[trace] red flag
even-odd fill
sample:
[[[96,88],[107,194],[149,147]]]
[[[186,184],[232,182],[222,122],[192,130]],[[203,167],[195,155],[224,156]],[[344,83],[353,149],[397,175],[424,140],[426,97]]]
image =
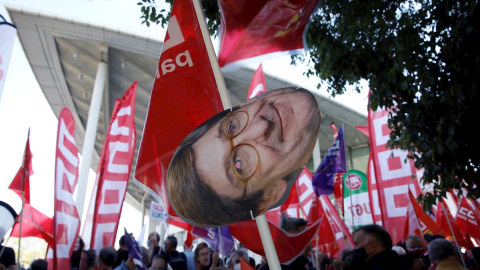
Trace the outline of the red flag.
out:
[[[243,258],[242,257],[240,263],[241,266],[241,270],[256,270],[256,268],[255,268]]]
[[[33,207],[29,204],[25,204],[23,208],[21,213],[22,217],[18,216],[12,230],[10,237],[20,237],[20,221],[22,224],[21,237],[36,237],[41,238],[45,240],[49,246],[53,246],[53,218],[47,216]]]
[[[305,167],[299,177],[295,184],[297,188],[300,209],[302,210],[304,216],[308,216],[311,210],[312,205],[317,198],[317,197],[313,189],[312,182],[312,173]]]
[[[299,197],[297,189],[297,181],[292,187],[289,196],[285,202],[280,206],[279,211],[281,212],[285,212],[288,216],[293,217],[299,217]]]
[[[90,245],[90,247],[98,251],[107,246],[114,246],[117,231],[122,208],[126,192],[135,149],[136,137],[136,128],[134,119],[135,113],[135,105],[137,85],[137,80],[127,90],[121,99],[116,100],[112,116],[97,170],[97,178],[98,186],[94,187],[96,196],[92,196],[91,205],[93,200],[95,206],[94,209],[92,225],[88,224],[84,227],[84,231],[91,231],[92,235]]]
[[[479,229],[480,222],[480,218],[475,212],[474,207],[470,204],[465,196],[462,196],[455,220],[459,228],[463,233],[468,235],[474,238],[478,241],[480,240],[480,227]]]
[[[20,196],[25,204],[30,204],[30,176],[33,175],[32,156],[33,158],[30,148],[29,138],[30,134],[30,130],[29,128],[27,138],[22,165],[15,176],[8,188],[12,190]]]
[[[457,242],[459,246],[470,249],[474,246],[470,242],[465,239],[449,210],[445,203],[443,199],[438,203],[437,209],[436,220],[438,224],[442,227],[446,233],[447,231],[446,238]]]
[[[56,157],[55,178],[54,234],[54,241],[53,256],[54,260],[53,269],[60,269],[66,265],[69,265],[70,259],[80,228],[80,221],[78,213],[73,197],[73,193],[77,184],[78,178],[78,164],[79,166],[78,151],[75,139],[75,122],[69,109],[65,107],[61,111],[58,122]]]
[[[372,158],[372,154],[370,154],[369,157],[367,175],[368,188],[370,207],[372,215],[372,220],[373,220],[375,224],[382,225],[382,217],[379,202],[379,197],[378,188],[376,182],[373,162]]]
[[[356,129],[368,137],[370,137],[369,131],[369,127],[367,126],[355,126]]]
[[[384,109],[379,109],[376,111],[369,110],[368,118],[370,131],[371,153],[378,194],[378,200],[381,210],[383,225],[391,235],[393,243],[397,243],[403,240],[403,236],[404,226],[397,226],[406,222],[407,207],[409,203],[408,194],[408,189],[413,189],[416,195],[420,193],[420,188],[417,179],[412,177],[412,175],[419,176],[412,160],[407,158],[408,152],[400,149],[390,149],[385,145],[389,140],[390,129],[388,127],[388,111]]]
[[[236,61],[276,52],[304,49],[303,36],[311,15],[317,5],[317,1],[297,0],[282,1],[278,0],[273,1],[261,0],[256,1],[238,0],[220,0],[219,4],[221,12],[221,25],[219,63],[221,67]]]
[[[413,208],[415,217],[418,219],[418,223],[420,226],[419,228],[421,233],[421,237],[423,240],[423,235],[428,234],[438,234],[446,236],[447,232],[443,230],[441,226],[436,222],[427,214],[423,212],[423,208],[418,204],[411,190],[409,190],[409,196],[411,207]]]
[[[321,219],[315,223],[309,226],[299,234],[295,235],[286,232],[268,221],[269,228],[280,263],[288,264],[302,254],[307,245],[311,242],[313,238],[319,231]],[[248,220],[246,221],[238,222],[228,226],[233,237],[242,243],[245,247],[253,252],[262,256],[266,256],[264,249],[256,223],[254,220]]]
[[[196,14],[192,2],[188,0],[174,0],[165,40],[159,62],[149,105],[135,170],[136,183],[145,186],[150,193],[168,210],[168,214],[177,216],[169,204],[165,182],[168,167],[177,148],[187,135],[206,120],[224,110],[215,80]]]
[[[316,222],[320,217],[319,214],[318,197],[315,196],[315,198],[312,203],[311,206],[309,213],[307,217],[308,224],[312,224]]]
[[[319,237],[318,248],[328,255],[330,258],[335,257],[339,257],[341,249],[349,248],[353,248],[354,245],[352,236],[342,220],[339,215],[338,212],[331,202],[327,195],[323,195],[319,197],[319,205],[318,209],[319,213],[319,217],[324,215],[323,222],[321,226],[321,234]]]
[[[260,64],[255,73],[250,84],[248,94],[246,99],[250,99],[254,97],[263,93],[267,92],[266,80],[265,77],[262,64]]]

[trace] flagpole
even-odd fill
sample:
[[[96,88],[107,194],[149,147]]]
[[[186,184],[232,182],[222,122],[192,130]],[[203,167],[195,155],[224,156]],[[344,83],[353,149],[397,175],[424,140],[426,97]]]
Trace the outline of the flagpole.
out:
[[[223,249],[222,236],[223,238],[221,231],[221,227],[218,227],[219,239],[219,258],[223,253]]]
[[[17,254],[18,255],[17,262],[20,267],[20,255],[21,237],[22,230],[23,216],[24,207],[25,189],[25,172],[24,170],[23,181],[23,186],[24,184],[22,195],[22,209],[20,213],[20,219],[19,234],[19,238]]]
[[[270,230],[269,229],[267,220],[264,214],[260,215],[255,218],[262,242],[265,251],[268,264],[270,269],[275,270],[279,270],[281,269],[279,260],[275,248],[271,234]]]
[[[451,232],[455,242],[456,247],[459,253],[458,256],[460,257],[463,266],[466,266],[466,264],[464,260],[462,254],[461,256],[461,251],[458,244],[456,237],[450,222],[450,219],[447,213],[445,207],[445,205],[442,201],[442,208],[444,213]]]

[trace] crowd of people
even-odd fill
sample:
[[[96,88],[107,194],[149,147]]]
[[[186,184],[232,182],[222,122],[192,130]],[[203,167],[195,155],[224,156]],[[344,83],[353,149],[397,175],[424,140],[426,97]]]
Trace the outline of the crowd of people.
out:
[[[379,270],[383,269],[402,270],[458,270],[463,269],[480,270],[480,247],[476,247],[466,250],[459,249],[453,242],[440,235],[426,235],[422,238],[416,235],[409,235],[403,243],[392,244],[392,239],[388,232],[381,225],[366,225],[357,229],[353,236],[354,246],[341,250],[339,257],[330,258],[320,251],[314,252],[312,244],[307,245],[297,258],[290,263],[281,265],[282,270],[298,269],[317,270],[343,270],[372,269]],[[160,234],[153,232],[148,235],[147,246],[140,246],[144,263],[150,270],[235,270],[240,269],[242,259],[253,268],[259,270],[269,270],[268,262],[263,256],[258,264],[249,256],[248,249],[240,245],[225,258],[221,258],[218,252],[214,251],[206,242],[199,242],[194,249],[181,252],[177,250],[178,241],[176,237],[172,235],[166,237],[161,247],[160,242]],[[86,249],[82,239],[78,238],[78,249],[73,252],[70,262],[70,266],[63,269],[80,270],[137,270],[133,259],[129,254],[124,235],[119,240],[119,249],[110,246],[102,248],[98,252],[92,249]],[[282,229],[292,234],[297,234],[303,231],[307,226],[307,220],[300,218],[284,218],[281,225]],[[0,270],[7,269],[18,269],[11,257],[12,249],[1,246],[4,251],[0,256]],[[35,259],[28,269],[35,270],[48,270],[48,264],[45,259]],[[128,236],[135,240],[132,234]]]

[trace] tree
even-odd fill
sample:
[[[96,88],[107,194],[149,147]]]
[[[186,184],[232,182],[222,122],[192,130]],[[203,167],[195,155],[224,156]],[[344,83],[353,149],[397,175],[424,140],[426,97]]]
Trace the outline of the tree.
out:
[[[433,185],[433,191],[421,197],[423,205],[428,208],[450,189],[467,190],[470,197],[479,198],[480,191],[477,187],[480,177],[480,140],[476,135],[475,128],[480,112],[480,15],[478,0],[442,1],[435,0],[401,1],[386,1],[382,0],[360,1],[319,1],[319,10],[312,17],[306,37],[308,52],[291,57],[293,66],[304,61],[310,67],[304,73],[307,77],[316,76],[329,86],[327,91],[333,96],[343,94],[349,85],[353,85],[354,91],[360,91],[360,80],[365,79],[370,83],[370,108],[375,109],[379,106],[393,109],[389,119],[389,126],[392,130],[389,143],[390,147],[408,150],[417,168],[424,169],[423,183]],[[216,35],[220,24],[217,0],[202,1],[211,35]],[[169,13],[156,14],[152,9],[155,5],[154,0],[141,0],[143,23],[156,22],[166,24]]]

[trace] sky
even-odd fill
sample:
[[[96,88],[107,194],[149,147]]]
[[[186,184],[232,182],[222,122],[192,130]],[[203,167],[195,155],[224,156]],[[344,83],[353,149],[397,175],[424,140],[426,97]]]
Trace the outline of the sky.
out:
[[[33,156],[33,167],[34,173],[31,177],[31,199],[32,205],[42,212],[49,216],[53,216],[53,190],[55,163],[55,149],[58,121],[38,84],[22,48],[20,41],[17,36],[5,79],[5,83],[0,101],[0,200],[10,204],[19,213],[21,208],[21,200],[16,194],[9,190],[8,186],[21,165],[28,131],[30,127],[30,143]],[[162,41],[166,32],[159,26],[153,26],[147,27],[141,24],[138,0],[0,0],[0,13],[10,22],[10,18],[5,6],[14,7],[93,24],[132,33]],[[302,76],[302,70],[289,65],[290,57],[286,56],[262,61],[264,73],[284,79],[288,78],[306,88],[315,90],[319,80],[311,79]],[[357,94],[350,90],[348,94],[335,97],[336,101],[362,114],[367,115],[367,91]],[[119,228],[126,226],[129,231],[139,234],[142,225],[127,223],[125,216],[130,220],[141,220],[141,214],[125,203]],[[322,89],[317,91],[322,95],[329,96],[326,90]],[[94,178],[94,171],[90,172],[90,184]],[[250,63],[249,67],[256,68],[259,63]],[[218,48],[218,44],[214,40],[214,47]]]

